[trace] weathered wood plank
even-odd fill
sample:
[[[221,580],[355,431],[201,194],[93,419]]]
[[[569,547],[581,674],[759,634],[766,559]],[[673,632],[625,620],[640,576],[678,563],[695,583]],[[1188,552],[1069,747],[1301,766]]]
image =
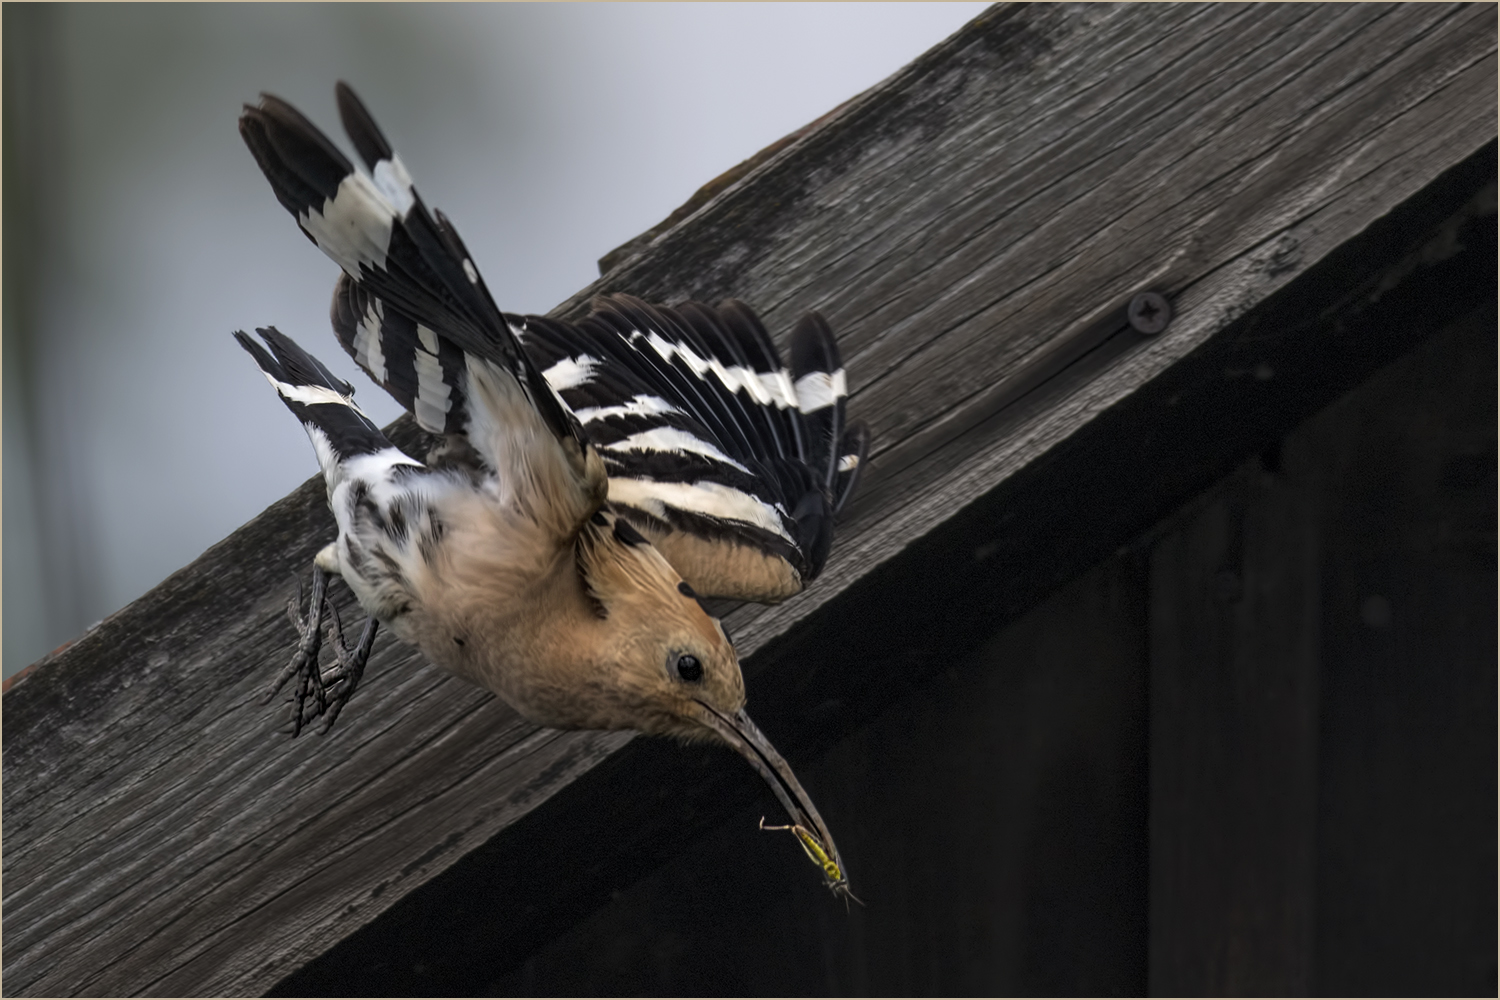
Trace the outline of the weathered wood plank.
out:
[[[1184,6],[997,8],[785,149],[561,309],[575,312],[592,292],[620,289],[659,299],[737,295],[763,308],[774,330],[808,307],[822,308],[842,333],[859,413],[876,427],[877,455],[823,580],[781,608],[737,610],[729,622],[744,653],[756,653],[946,524],[970,501],[1011,480],[1211,342],[1247,327],[1269,299],[1495,137],[1495,12],[1482,6],[1188,8]],[[393,647],[381,647],[362,694],[331,739],[279,740],[255,698],[290,646],[281,606],[331,525],[310,483],[12,688],[5,703],[5,973],[12,993],[261,992],[492,837],[627,740],[621,735],[539,733],[489,696],[427,671]],[[1175,294],[1179,320],[1149,342],[1121,333],[1119,311],[1132,291],[1149,285]],[[771,649],[748,665],[798,689]],[[755,687],[755,704],[782,711],[776,685]],[[610,846],[622,852],[653,833],[644,827]],[[1083,357],[1050,377],[1058,352]]]
[[[1432,340],[1300,429],[1285,448],[1319,455],[1315,485],[1323,553],[1321,709],[1316,873],[1318,954],[1310,994],[1486,996],[1496,994],[1497,872],[1497,589],[1496,556],[1497,325],[1494,312]]]

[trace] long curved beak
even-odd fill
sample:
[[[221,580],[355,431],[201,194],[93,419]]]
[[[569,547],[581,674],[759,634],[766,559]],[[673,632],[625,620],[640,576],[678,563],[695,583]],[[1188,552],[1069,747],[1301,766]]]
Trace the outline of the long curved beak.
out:
[[[723,713],[704,702],[698,701],[705,711],[701,720],[749,761],[770,787],[791,818],[794,829],[799,827],[816,838],[827,862],[820,860],[804,840],[804,848],[812,859],[822,867],[830,889],[854,898],[849,888],[842,861],[830,832],[816,808],[787,763],[743,710],[730,714]]]

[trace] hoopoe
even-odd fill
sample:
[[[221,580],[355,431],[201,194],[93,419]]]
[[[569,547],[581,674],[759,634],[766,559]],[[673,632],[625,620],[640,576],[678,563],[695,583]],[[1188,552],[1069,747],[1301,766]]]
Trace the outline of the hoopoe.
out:
[[[344,127],[370,174],[362,173],[298,110],[271,95],[244,109],[239,130],[279,199],[309,238],[343,268],[333,295],[332,322],[343,349],[440,441],[421,463],[398,450],[353,401],[354,390],[276,328],[260,329],[263,346],[241,332],[234,334],[308,433],[323,473],[339,534],[314,560],[312,593],[304,613],[289,607],[300,641],[270,695],[297,677],[293,731],[326,714],[325,733],[356,690],[381,622],[432,663],[492,691],[537,724],[568,729],[620,729],[729,743],[765,778],[833,891],[852,897],[833,837],[793,772],[744,711],[746,696],[734,645],[699,596],[775,602],[799,592],[822,568],[831,546],[834,517],[854,490],[869,442],[863,425],[845,425],[846,378],[832,332],[816,312],[803,317],[792,334],[789,369],[754,312],[738,301],[660,307],[623,295],[603,297],[578,324],[500,312],[454,227],[441,212],[429,212],[401,161],[352,89],[340,82],[335,93]],[[351,649],[325,592],[329,575],[342,576],[369,617]],[[335,663],[319,665],[324,626],[329,629]]]

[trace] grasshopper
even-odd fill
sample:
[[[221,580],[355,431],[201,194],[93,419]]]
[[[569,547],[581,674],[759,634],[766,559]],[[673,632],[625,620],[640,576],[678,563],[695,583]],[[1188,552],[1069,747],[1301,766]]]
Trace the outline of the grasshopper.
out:
[[[763,816],[758,827],[764,831],[790,831],[794,833],[807,856],[822,869],[829,889],[836,895],[842,895],[862,905],[866,905],[849,889],[847,877],[843,873],[837,860],[830,856],[819,838],[805,827],[799,824],[779,825],[767,825]]]

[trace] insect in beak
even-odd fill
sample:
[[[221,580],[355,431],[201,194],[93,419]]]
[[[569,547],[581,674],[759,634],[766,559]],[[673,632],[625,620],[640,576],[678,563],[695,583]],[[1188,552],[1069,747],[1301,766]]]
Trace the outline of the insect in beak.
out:
[[[815,807],[786,762],[749,718],[743,710],[727,715],[698,700],[703,710],[702,721],[745,757],[763,778],[786,810],[792,821],[791,827],[808,856],[819,866],[831,891],[861,903],[850,891],[842,862],[830,832]],[[763,829],[784,829],[788,827],[767,827]]]
[[[848,879],[843,875],[840,863],[830,856],[817,836],[799,824],[768,826],[762,816],[759,826],[762,831],[779,831],[788,830],[794,833],[809,858],[823,870],[827,885],[834,894],[845,896],[846,910],[848,900],[865,905],[848,887]]]

